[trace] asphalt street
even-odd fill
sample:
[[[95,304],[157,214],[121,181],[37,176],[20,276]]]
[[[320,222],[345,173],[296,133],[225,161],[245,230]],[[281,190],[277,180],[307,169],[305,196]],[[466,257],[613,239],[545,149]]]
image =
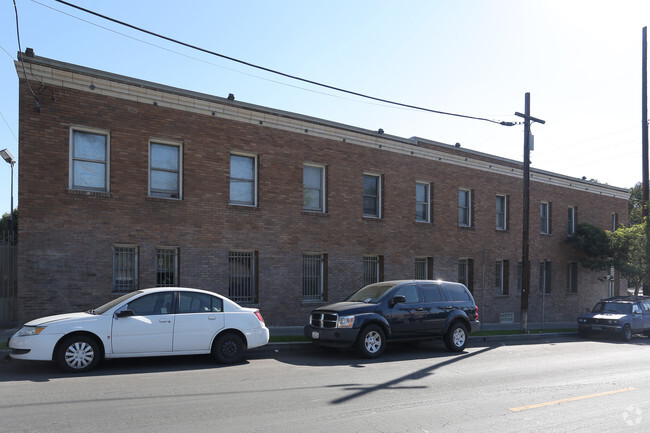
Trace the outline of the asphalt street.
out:
[[[0,431],[5,432],[279,432],[330,432],[334,431],[371,432],[435,432],[439,431],[524,432],[650,431],[650,341],[636,336],[630,344],[611,340],[585,341],[573,336],[558,335],[524,339],[492,339],[484,342],[475,339],[463,354],[450,354],[441,343],[390,346],[380,360],[361,360],[352,351],[322,350],[310,345],[274,345],[250,353],[247,361],[231,367],[214,364],[206,357],[152,358],[104,362],[98,370],[84,375],[63,374],[54,364],[12,361],[0,363]]]

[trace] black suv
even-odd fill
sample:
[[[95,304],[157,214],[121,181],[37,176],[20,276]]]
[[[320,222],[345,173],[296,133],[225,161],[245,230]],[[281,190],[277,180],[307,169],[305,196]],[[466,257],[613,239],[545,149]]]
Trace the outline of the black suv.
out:
[[[579,316],[577,320],[579,336],[586,337],[592,334],[608,334],[618,336],[624,340],[629,341],[634,333],[644,333],[650,336],[650,297],[646,296],[622,296],[603,299],[597,303],[590,313],[586,313]]]
[[[365,357],[376,358],[384,351],[386,341],[423,340],[436,338],[442,336],[447,349],[457,352],[463,351],[467,345],[468,333],[479,329],[478,309],[470,292],[463,284],[450,282],[422,280],[410,280],[406,281],[388,281],[371,284],[360,289],[341,302],[317,308],[311,312],[309,324],[304,327],[305,336],[311,339],[315,344],[333,347],[354,347]]]

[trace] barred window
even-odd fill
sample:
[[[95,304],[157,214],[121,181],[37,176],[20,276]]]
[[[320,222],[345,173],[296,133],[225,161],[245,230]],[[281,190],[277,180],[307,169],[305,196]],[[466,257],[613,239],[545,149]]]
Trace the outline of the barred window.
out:
[[[577,293],[578,285],[578,269],[577,262],[569,262],[567,265],[567,292],[571,294]]]
[[[156,252],[156,287],[176,287],[179,285],[178,272],[178,248],[158,248]]]
[[[380,263],[379,256],[363,256],[363,282],[364,286],[370,284],[379,282],[379,273]]]
[[[505,296],[509,295],[509,260],[500,260],[496,262],[495,269],[495,284],[497,295]]]
[[[256,270],[257,268],[257,252],[241,252],[231,251],[229,254],[229,298],[235,302],[244,303],[258,303]]]
[[[324,300],[325,298],[324,294],[326,285],[324,281],[325,277],[325,256],[322,254],[303,254],[303,300]]]
[[[138,247],[116,246],[113,253],[113,292],[130,292],[136,290],[138,286]]]
[[[551,294],[551,261],[545,260],[540,262],[539,282],[540,292],[542,293]]]
[[[422,280],[429,280],[433,279],[433,257],[421,257],[419,258],[415,258],[415,279]]]
[[[473,291],[474,276],[473,274],[474,260],[467,258],[465,259],[459,259],[458,264],[458,282],[464,284],[472,293]]]

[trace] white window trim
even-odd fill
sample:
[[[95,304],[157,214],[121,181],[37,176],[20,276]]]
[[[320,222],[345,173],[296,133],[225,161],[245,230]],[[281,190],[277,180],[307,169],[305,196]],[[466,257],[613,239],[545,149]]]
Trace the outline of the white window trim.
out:
[[[148,156],[148,193],[149,197],[168,199],[173,200],[182,200],[183,196],[183,144],[182,142],[166,140],[167,139],[150,138],[148,148],[149,155]],[[152,169],[151,164],[152,150],[151,152],[152,144],[157,144],[178,147],[178,162],[179,166],[178,171],[178,197],[168,197],[156,195],[152,195],[151,174]]]
[[[230,152],[229,157],[229,174],[231,173],[230,168],[230,156],[236,156],[252,158],[254,162],[253,171],[254,178],[253,185],[253,204],[249,204],[240,202],[235,202],[231,201],[229,195],[229,203],[233,205],[239,206],[258,207],[258,155],[254,154],[239,152]],[[230,189],[230,183],[229,186]]]
[[[326,166],[322,164],[313,163],[309,163],[305,162],[307,163],[303,163],[303,170],[305,166],[312,167],[321,168],[321,182],[322,188],[321,201],[320,205],[322,209],[307,209],[303,207],[303,211],[308,212],[322,213],[326,213],[326,170],[327,170]],[[304,190],[304,170],[303,172],[303,192]]]
[[[96,191],[101,192],[110,193],[110,130],[74,125],[69,127],[69,189],[72,190]],[[74,131],[84,132],[106,136],[106,175],[105,182],[106,188],[103,190],[84,188],[79,188],[74,186],[74,176],[73,163],[74,159],[73,155],[74,151]]]
[[[367,218],[382,219],[382,175],[375,173],[364,172],[362,176],[369,176],[377,178],[377,215],[374,215],[363,213],[363,218]],[[363,192],[362,198],[365,197],[365,192],[361,191]]]
[[[458,188],[459,194],[461,191],[467,193],[467,210],[468,220],[467,224],[461,222],[459,217],[458,219],[458,225],[461,227],[472,227],[472,202],[473,198],[471,189],[463,188]],[[461,208],[460,205],[460,198],[459,196],[458,206],[459,212]]]
[[[423,220],[417,218],[417,212],[416,215],[416,222],[425,223],[431,223],[431,184],[427,182],[416,181],[416,190],[418,184],[426,186],[426,218]],[[424,202],[417,202],[417,194],[416,196],[416,205]]]
[[[541,203],[540,201],[540,222],[541,224],[542,213],[542,209],[545,205],[546,209],[545,226],[546,227],[542,228],[540,223],[540,234],[545,234],[545,235],[550,233],[550,214],[549,216],[550,207],[549,202],[542,201]]]
[[[503,198],[504,207],[503,210],[503,225],[502,227],[496,226],[496,230],[502,231],[506,231],[508,228],[508,196],[505,194],[496,194],[497,199],[499,197]]]

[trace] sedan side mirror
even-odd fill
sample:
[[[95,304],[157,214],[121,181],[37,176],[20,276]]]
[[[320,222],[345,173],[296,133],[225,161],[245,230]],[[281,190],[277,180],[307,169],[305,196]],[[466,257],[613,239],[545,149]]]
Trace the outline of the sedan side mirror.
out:
[[[403,295],[397,295],[393,297],[391,301],[391,306],[393,306],[399,303],[406,303],[406,297]]]
[[[120,318],[133,316],[135,315],[133,310],[129,309],[125,309],[125,310],[120,311],[115,314],[116,317]]]

